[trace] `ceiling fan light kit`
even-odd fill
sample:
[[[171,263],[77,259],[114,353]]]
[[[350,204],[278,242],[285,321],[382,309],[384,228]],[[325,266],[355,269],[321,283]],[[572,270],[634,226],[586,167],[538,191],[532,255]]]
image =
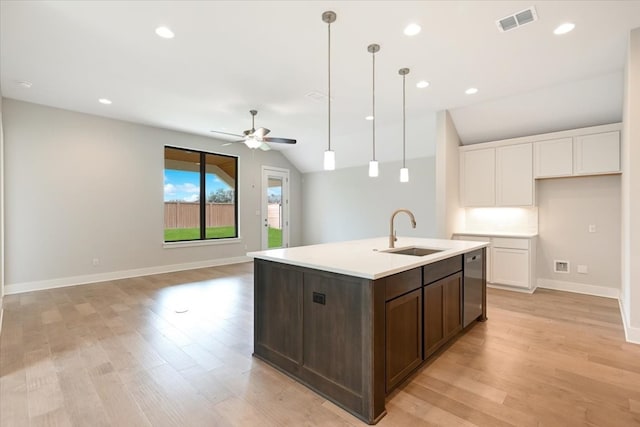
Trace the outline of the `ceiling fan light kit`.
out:
[[[322,14],[323,22],[327,23],[328,31],[328,92],[327,96],[328,104],[328,147],[324,154],[324,170],[335,170],[335,152],[331,150],[331,23],[335,22],[337,16],[335,12],[331,11],[327,11]]]
[[[297,141],[293,139],[272,137],[265,136],[270,133],[269,129],[261,127],[262,128],[255,129],[255,117],[258,113],[257,110],[249,110],[252,117],[252,124],[251,129],[244,131],[242,135],[218,131],[210,131],[212,132],[237,137],[242,139],[236,141],[232,141],[222,145],[224,146],[239,142],[243,142],[248,148],[253,149],[259,148],[265,151],[270,150],[269,143],[275,143],[296,144]]]

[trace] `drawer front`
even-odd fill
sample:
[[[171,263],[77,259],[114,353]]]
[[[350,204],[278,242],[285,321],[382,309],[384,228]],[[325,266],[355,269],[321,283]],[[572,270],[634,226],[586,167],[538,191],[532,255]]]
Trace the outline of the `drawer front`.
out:
[[[424,266],[423,269],[424,285],[429,284],[462,270],[462,255],[459,255]]]
[[[385,289],[385,300],[388,301],[399,296],[416,289],[422,287],[422,272],[421,268],[416,268],[411,270],[396,274],[385,278],[386,282]]]
[[[529,250],[529,239],[509,238],[504,238],[494,237],[492,240],[492,245],[495,249],[497,247],[499,248],[518,249],[522,249]]]

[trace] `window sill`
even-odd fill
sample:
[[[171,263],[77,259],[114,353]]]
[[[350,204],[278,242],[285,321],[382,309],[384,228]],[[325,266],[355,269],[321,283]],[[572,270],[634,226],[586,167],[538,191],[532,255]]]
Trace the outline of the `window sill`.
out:
[[[163,248],[169,249],[189,247],[208,246],[222,245],[237,244],[242,242],[242,237],[236,238],[219,239],[211,240],[184,241],[174,242],[163,242]]]

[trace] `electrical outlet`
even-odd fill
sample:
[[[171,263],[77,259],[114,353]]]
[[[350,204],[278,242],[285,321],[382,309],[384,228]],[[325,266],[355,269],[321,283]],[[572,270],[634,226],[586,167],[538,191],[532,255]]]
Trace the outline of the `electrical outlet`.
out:
[[[100,262],[99,258],[93,258],[92,262],[93,266],[97,266],[101,263]]]
[[[595,224],[590,224],[588,227],[589,234],[590,233],[595,233],[597,229]]]
[[[577,273],[584,274],[588,274],[588,269],[587,265],[578,265],[577,268]]]

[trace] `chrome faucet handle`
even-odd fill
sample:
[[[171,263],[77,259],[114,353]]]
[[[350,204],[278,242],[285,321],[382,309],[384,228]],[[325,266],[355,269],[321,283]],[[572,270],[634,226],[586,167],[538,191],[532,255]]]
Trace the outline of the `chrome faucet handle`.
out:
[[[393,235],[394,241],[395,241],[399,240],[397,238],[397,230],[394,230],[394,237]]]

